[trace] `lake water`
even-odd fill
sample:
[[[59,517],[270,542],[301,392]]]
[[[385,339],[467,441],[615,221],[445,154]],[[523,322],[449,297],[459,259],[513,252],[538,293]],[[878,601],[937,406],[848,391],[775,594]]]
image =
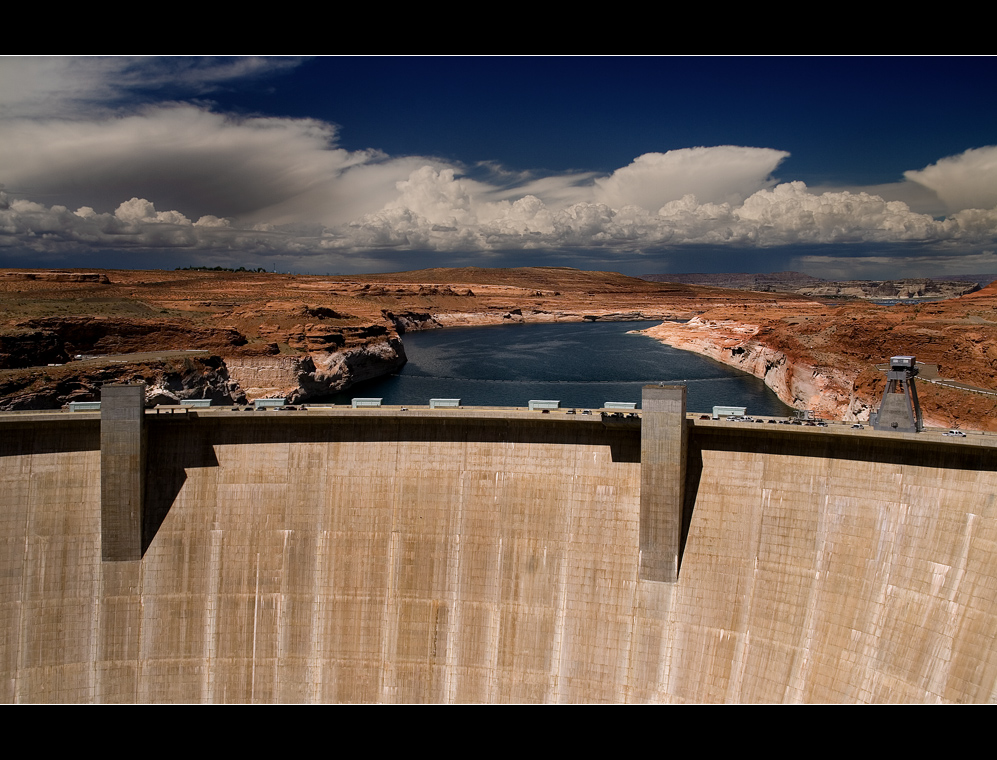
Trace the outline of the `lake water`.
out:
[[[642,386],[650,383],[687,384],[687,410],[697,412],[711,411],[714,405],[746,406],[749,414],[786,415],[792,413],[761,380],[704,357],[669,347],[647,336],[627,334],[631,330],[648,328],[654,322],[612,322],[608,323],[522,324],[447,329],[408,333],[403,336],[408,362],[398,374],[360,385],[326,400],[341,404],[348,403],[355,397],[381,397],[385,405],[427,405],[430,398],[460,398],[462,405],[526,407],[530,399],[557,399],[563,408],[600,408],[608,401],[640,403]]]

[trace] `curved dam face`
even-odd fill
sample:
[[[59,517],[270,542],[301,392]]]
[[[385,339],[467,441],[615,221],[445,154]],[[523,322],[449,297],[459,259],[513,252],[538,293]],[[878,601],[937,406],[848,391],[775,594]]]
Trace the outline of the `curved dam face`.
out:
[[[984,442],[954,443],[935,438],[688,421],[678,578],[674,583],[642,579],[648,504],[642,504],[642,427],[607,426],[596,417],[516,412],[358,410],[354,413],[198,413],[146,417],[141,559],[105,561],[109,524],[101,515],[101,422],[92,414],[0,420],[0,485],[3,495],[0,560],[0,697],[7,702],[878,702],[991,701],[997,679],[997,450]]]

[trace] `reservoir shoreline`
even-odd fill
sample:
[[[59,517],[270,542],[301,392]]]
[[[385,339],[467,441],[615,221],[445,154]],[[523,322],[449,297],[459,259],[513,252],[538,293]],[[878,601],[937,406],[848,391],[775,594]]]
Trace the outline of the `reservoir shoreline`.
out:
[[[581,324],[575,319],[570,323],[529,324],[518,331],[512,324],[462,325],[466,330],[420,330],[404,339],[408,363],[401,369],[331,396],[313,399],[319,403],[349,404],[354,397],[379,397],[388,405],[418,405],[433,397],[462,398],[462,406],[525,406],[530,398],[558,399],[564,408],[601,408],[605,402],[639,402],[641,387],[646,384],[679,383],[689,386],[691,411],[708,412],[716,405],[744,405],[757,414],[785,416],[791,411],[762,381],[743,371],[694,353],[675,349],[634,328],[647,324],[643,322]]]

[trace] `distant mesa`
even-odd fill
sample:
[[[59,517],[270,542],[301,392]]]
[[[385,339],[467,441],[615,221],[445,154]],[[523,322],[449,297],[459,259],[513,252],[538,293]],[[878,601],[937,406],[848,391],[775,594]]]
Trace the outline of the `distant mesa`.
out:
[[[669,282],[763,292],[787,292],[809,297],[848,298],[875,300],[942,299],[956,297],[977,291],[997,278],[996,274],[962,275],[955,277],[913,278],[894,280],[866,280],[832,281],[814,277],[800,272],[787,271],[767,274],[730,273],[644,274],[640,278],[655,282]]]
[[[111,282],[107,275],[102,273],[91,273],[50,271],[28,272],[11,271],[0,273],[0,277],[7,280],[29,280],[63,282],[73,282],[107,284]]]

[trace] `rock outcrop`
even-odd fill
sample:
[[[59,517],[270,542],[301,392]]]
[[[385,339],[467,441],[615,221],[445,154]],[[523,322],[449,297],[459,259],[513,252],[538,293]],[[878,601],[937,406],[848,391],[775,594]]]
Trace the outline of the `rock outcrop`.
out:
[[[684,324],[666,323],[645,332],[677,348],[694,351],[762,378],[784,402],[798,408],[808,408],[833,419],[864,420],[880,404],[886,383],[885,373],[876,368],[894,355],[912,355],[933,368],[918,381],[921,408],[926,425],[997,431],[997,283],[957,299],[925,304],[881,306],[858,301],[837,305],[804,301],[711,308]]]
[[[297,356],[234,356],[227,359],[228,371],[250,400],[257,398],[285,398],[290,403],[299,403],[330,395],[347,389],[355,384],[398,371],[406,362],[404,348],[396,332],[384,330],[383,335],[359,342],[354,345],[326,351],[320,350]]]
[[[103,317],[44,317],[13,322],[0,329],[0,370],[12,370],[0,378],[0,409],[55,409],[71,401],[98,400],[101,383],[142,381],[149,385],[150,404],[171,404],[187,398],[211,398],[223,403],[240,403],[262,397],[280,397],[299,402],[340,392],[357,383],[397,371],[405,362],[404,348],[392,324],[340,324],[347,317],[327,307],[297,305],[284,310],[284,315],[313,318],[317,321],[283,327],[277,322],[258,325],[260,339],[251,344],[245,335],[233,327],[196,325],[185,319],[134,319]],[[179,371],[175,355],[180,349],[209,351],[215,356],[190,360],[207,364],[202,371]],[[279,353],[282,343],[291,353]],[[81,355],[89,361],[72,361]]]
[[[764,332],[762,326],[739,321],[695,318],[685,323],[666,322],[641,332],[674,347],[703,355],[762,379],[783,402],[795,408],[814,410],[819,416],[848,421],[867,421],[874,399],[856,395],[855,386],[859,371],[818,365],[801,357],[791,358],[778,348],[767,344],[758,337]]]
[[[72,316],[68,317],[45,317],[14,322],[0,329],[0,370],[71,361],[77,355],[100,355],[197,349],[225,353],[247,344],[247,338],[237,330],[230,328],[198,326],[188,320],[170,319],[134,319],[103,317]]]
[[[811,286],[796,288],[793,292],[810,297],[853,298],[872,300],[946,299],[969,294],[980,289],[978,283],[961,281],[938,281],[927,279],[907,279],[894,281],[856,281],[826,282]]]
[[[0,335],[0,369],[20,368],[58,363],[64,363],[70,358],[67,354],[65,344],[55,332],[44,329],[16,326],[5,329]]]
[[[410,311],[395,313],[386,309],[382,311],[382,316],[393,325],[400,336],[407,332],[441,328],[443,326],[428,312],[418,312]]]
[[[298,387],[287,395],[289,403],[298,403],[345,390],[356,384],[398,371],[407,362],[401,340],[396,337],[367,343],[361,346],[332,353],[312,354],[302,360],[299,366]]]
[[[211,399],[220,404],[246,403],[246,396],[229,375],[224,362],[217,356],[197,356],[159,360],[103,362],[99,361],[75,362],[67,365],[16,370],[0,373],[0,411],[57,409],[72,401],[100,401],[100,388],[104,383],[144,382],[147,386],[147,405],[175,404],[184,399]]]

